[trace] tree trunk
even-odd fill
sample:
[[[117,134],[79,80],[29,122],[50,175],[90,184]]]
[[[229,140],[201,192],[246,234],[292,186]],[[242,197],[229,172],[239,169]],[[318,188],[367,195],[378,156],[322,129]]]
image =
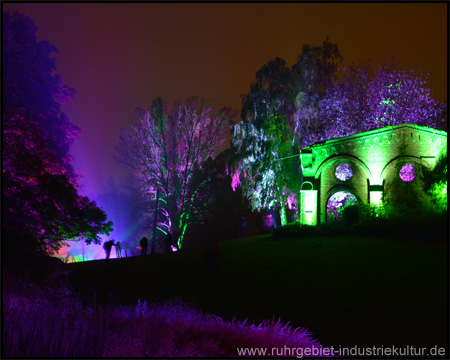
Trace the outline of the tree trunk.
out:
[[[280,210],[280,214],[281,226],[283,226],[287,225],[287,219],[286,212],[286,208],[284,203],[282,203],[281,206]]]
[[[157,189],[156,200],[155,212],[153,226],[153,233],[151,247],[151,253],[149,254],[153,255],[155,254],[156,236],[157,217],[159,198],[159,189]]]

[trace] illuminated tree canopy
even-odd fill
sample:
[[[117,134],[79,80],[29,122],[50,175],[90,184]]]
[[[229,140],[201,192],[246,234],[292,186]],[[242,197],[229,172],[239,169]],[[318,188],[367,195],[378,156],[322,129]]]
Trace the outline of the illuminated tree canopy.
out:
[[[184,104],[178,103],[172,108],[160,98],[154,100],[150,109],[138,109],[139,118],[137,122],[122,133],[118,150],[118,159],[124,164],[132,168],[139,196],[148,206],[147,216],[151,215],[156,203],[157,190],[160,190],[159,205],[160,214],[157,226],[160,231],[164,233],[171,232],[180,249],[187,228],[193,221],[198,221],[199,211],[202,207],[203,191],[211,178],[205,174],[202,178],[199,174],[207,160],[214,157],[225,148],[227,135],[231,130],[235,117],[230,108],[225,108],[215,112],[209,102],[194,97],[188,99]]]
[[[321,140],[346,136],[387,126],[408,123],[431,127],[438,129],[445,129],[445,121],[447,109],[447,103],[439,103],[432,98],[430,89],[426,87],[427,82],[425,75],[413,70],[407,71],[402,69],[400,65],[390,59],[374,68],[369,61],[359,66],[354,65],[344,69],[342,78],[331,86],[320,104],[323,123],[319,138]]]
[[[314,47],[305,45],[296,63],[290,68],[286,66],[286,62],[279,58],[270,61],[256,73],[256,82],[251,84],[251,92],[243,97],[242,122],[235,127],[232,141],[236,151],[232,185],[234,189],[241,184],[244,195],[248,197],[253,210],[275,206],[279,206],[282,224],[286,224],[285,206],[294,207],[298,198],[300,167],[298,154],[301,148],[318,140],[318,130],[320,122],[320,100],[329,84],[333,81],[341,58],[336,45],[325,41],[322,46]]]
[[[72,99],[74,91],[62,85],[60,77],[54,73],[55,61],[49,56],[57,50],[46,41],[36,42],[36,28],[29,18],[15,13],[3,12],[3,100],[2,104],[3,136],[3,172],[2,176],[3,198],[2,206],[3,214],[2,228],[5,248],[15,252],[41,254],[53,254],[68,240],[83,238],[88,242],[100,243],[99,234],[111,232],[111,222],[107,222],[106,215],[95,203],[78,194],[78,176],[73,172],[72,159],[68,152],[70,144],[79,135],[79,129],[69,121],[61,110],[61,104]]]

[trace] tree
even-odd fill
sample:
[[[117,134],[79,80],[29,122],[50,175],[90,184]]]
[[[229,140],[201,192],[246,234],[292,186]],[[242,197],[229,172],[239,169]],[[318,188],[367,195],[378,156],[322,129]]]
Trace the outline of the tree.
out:
[[[179,248],[181,248],[187,227],[201,216],[202,193],[210,177],[193,177],[194,173],[198,170],[202,170],[205,162],[210,158],[214,158],[225,145],[227,135],[231,128],[235,117],[231,109],[227,108],[214,112],[211,104],[207,101],[194,97],[189,99],[183,104],[177,103],[173,110],[160,98],[155,99],[149,109],[138,109],[139,119],[130,129],[123,131],[118,148],[118,160],[132,168],[139,195],[142,201],[148,204],[147,215],[151,215],[158,200],[160,212],[157,225],[159,231],[165,234],[170,231]],[[159,189],[160,197],[155,199]]]
[[[231,187],[231,177],[228,176],[230,168],[229,168],[232,156],[232,149],[227,149],[216,156],[216,158],[207,160],[201,170],[199,169],[193,175],[193,182],[199,182],[206,178],[210,179],[206,184],[202,192],[201,215],[196,222],[191,225],[187,231],[184,243],[185,247],[197,247],[201,245],[211,245],[211,241],[216,241],[227,240],[239,237],[240,233],[241,218],[248,213],[248,202],[242,197],[242,193],[233,191]]]
[[[447,104],[438,102],[432,98],[430,89],[426,87],[427,81],[425,76],[419,72],[412,70],[403,70],[399,64],[395,63],[391,58],[374,68],[369,61],[359,66],[354,65],[343,70],[343,77],[331,86],[321,103],[322,123],[319,140],[323,140],[350,135],[361,132],[392,125],[397,125],[403,123],[411,123],[440,129],[444,129],[447,109]]]
[[[302,51],[296,63],[292,66],[296,85],[298,84],[294,93],[296,97],[295,102],[294,114],[295,132],[300,139],[302,146],[308,146],[318,141],[322,121],[320,104],[327,91],[336,80],[339,67],[343,59],[336,44],[330,43],[327,38],[321,46],[316,46],[304,45]]]
[[[36,42],[36,28],[30,19],[20,14],[3,12],[3,107],[2,111],[3,129],[3,205],[3,220],[2,229],[5,240],[5,248],[12,252],[43,254],[54,254],[66,240],[83,238],[88,242],[100,243],[99,234],[110,232],[112,224],[106,220],[106,215],[96,204],[85,197],[80,196],[77,191],[78,178],[71,165],[72,159],[68,152],[70,144],[79,135],[79,128],[72,124],[61,111],[61,104],[72,99],[74,91],[62,85],[60,77],[53,73],[55,69],[55,61],[49,55],[57,50],[46,41]]]
[[[423,190],[429,195],[435,211],[439,213],[443,213],[447,212],[448,205],[447,202],[447,192],[448,170],[448,159],[447,152],[445,149],[440,155],[436,163],[436,164],[432,170],[425,170],[422,175],[423,186]]]
[[[250,85],[250,93],[243,97],[242,122],[235,127],[232,141],[236,151],[232,185],[234,189],[241,184],[244,195],[248,197],[253,210],[275,206],[279,206],[282,225],[286,224],[285,203],[291,208],[295,205],[300,183],[298,176],[302,174],[298,155],[301,148],[316,141],[320,120],[320,100],[325,94],[330,83],[335,80],[338,64],[342,59],[335,44],[329,43],[328,39],[320,46],[305,45],[296,63],[290,69],[284,60],[277,58],[268,62],[256,74],[256,81]]]

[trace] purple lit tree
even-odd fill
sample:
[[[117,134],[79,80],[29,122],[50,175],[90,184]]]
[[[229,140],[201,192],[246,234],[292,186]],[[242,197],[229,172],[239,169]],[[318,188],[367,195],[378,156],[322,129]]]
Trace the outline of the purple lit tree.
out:
[[[72,159],[68,152],[70,144],[79,135],[79,129],[69,121],[61,111],[61,104],[72,99],[74,91],[62,85],[60,77],[52,72],[55,70],[55,61],[49,55],[57,50],[46,41],[36,42],[36,28],[30,19],[20,14],[3,12],[3,100],[2,104],[3,136],[3,178],[3,218],[2,227],[5,249],[14,253],[52,254],[67,240],[84,238],[88,242],[100,243],[99,234],[110,232],[112,224],[107,222],[106,215],[96,204],[85,197],[80,196],[77,191],[78,176],[74,172],[71,165]]]
[[[159,231],[165,234],[170,231],[177,246],[181,248],[187,227],[193,222],[198,220],[200,210],[205,189],[210,177],[199,177],[198,172],[202,170],[205,162],[209,159],[214,157],[225,148],[227,136],[232,127],[235,117],[230,108],[225,108],[215,112],[209,102],[194,97],[189,99],[183,104],[177,103],[172,110],[162,99],[157,98],[149,109],[138,109],[139,118],[137,122],[127,130],[123,131],[118,148],[118,159],[124,164],[132,168],[137,187],[138,195],[142,201],[147,203],[148,211],[146,215],[151,217],[157,201],[159,201],[159,217],[157,225]],[[159,199],[156,199],[156,194],[159,189]]]
[[[445,121],[447,110],[447,104],[438,102],[432,98],[430,89],[426,87],[427,81],[424,75],[413,70],[407,71],[402,69],[400,65],[390,59],[374,68],[369,61],[359,66],[354,65],[343,70],[343,75],[341,79],[330,86],[325,97],[321,101],[320,107],[322,116],[322,123],[318,139],[323,140],[345,136],[386,126],[410,123],[441,129],[445,128]]]

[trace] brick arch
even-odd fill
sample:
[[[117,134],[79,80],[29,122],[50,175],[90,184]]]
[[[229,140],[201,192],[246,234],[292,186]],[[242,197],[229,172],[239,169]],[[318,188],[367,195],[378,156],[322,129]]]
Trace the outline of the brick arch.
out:
[[[314,190],[314,186],[312,182],[308,181],[304,181],[301,185],[301,190]],[[311,188],[309,189],[304,188],[304,185],[308,185],[307,186]]]
[[[327,203],[329,199],[334,193],[341,191],[347,191],[351,193],[357,198],[360,203],[364,203],[362,200],[362,198],[355,187],[345,184],[337,184],[331,188],[327,191],[325,196],[326,200]]]
[[[358,193],[358,192],[354,187],[342,184],[338,184],[340,185],[333,186],[329,191],[328,190],[325,197],[323,213],[323,218],[326,219],[327,217],[327,205],[330,199],[334,194],[338,192],[343,191],[347,192],[353,195],[357,200],[359,204],[362,204],[366,203],[362,200],[362,198]]]
[[[426,161],[419,157],[415,156],[397,156],[390,161],[386,164],[381,172],[379,179],[378,180],[380,184],[386,177],[387,172],[388,173],[391,168],[400,162],[413,162],[425,167],[430,170],[432,169],[432,166]]]
[[[342,159],[357,164],[363,170],[366,177],[367,178],[372,180],[372,174],[368,166],[361,160],[355,156],[348,154],[341,154],[337,155],[334,155],[329,157],[322,162],[317,169],[317,170],[314,176],[316,180],[318,178],[325,167],[329,165],[331,163],[336,161],[337,162]]]

